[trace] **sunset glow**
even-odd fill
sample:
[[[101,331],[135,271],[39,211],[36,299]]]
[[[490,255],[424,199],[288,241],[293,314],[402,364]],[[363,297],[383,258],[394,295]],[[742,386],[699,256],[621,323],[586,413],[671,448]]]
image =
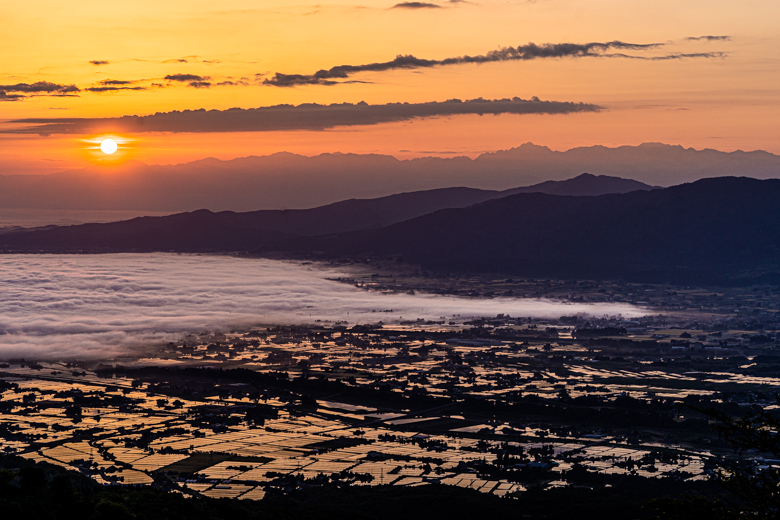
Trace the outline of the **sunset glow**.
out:
[[[780,511],[780,435],[780,352],[780,0],[336,0],[326,3],[267,0],[4,0],[0,5],[0,509],[3,518],[157,519],[416,520],[771,519]]]
[[[377,0],[359,6],[341,3],[313,7],[230,0],[216,9],[208,2],[114,2],[108,11],[88,0],[65,5],[51,0],[10,4],[3,6],[7,47],[0,83],[3,105],[2,140],[18,139],[13,133],[24,132],[32,143],[29,152],[1,147],[0,172],[42,173],[85,166],[77,151],[60,145],[67,134],[115,131],[105,118],[170,113],[173,120],[177,111],[248,109],[278,105],[350,103],[427,103],[447,100],[533,98],[558,102],[586,103],[601,107],[598,112],[578,114],[414,117],[401,121],[307,129],[255,131],[256,135],[232,136],[242,130],[204,122],[155,133],[133,157],[154,163],[173,163],[216,154],[228,158],[288,151],[312,154],[334,151],[383,153],[400,157],[478,153],[532,142],[560,150],[591,144],[614,146],[658,142],[724,150],[759,149],[780,153],[780,104],[776,22],[780,16],[777,1],[757,0],[736,7],[731,2],[623,2],[599,0],[586,6],[575,0],[528,2],[453,2],[416,9],[397,8]],[[29,42],[33,13],[50,13],[34,27],[50,37]],[[91,128],[64,130],[56,125],[75,119],[90,118]],[[210,142],[215,152],[204,154],[200,141]],[[182,136],[197,131],[196,139]]]

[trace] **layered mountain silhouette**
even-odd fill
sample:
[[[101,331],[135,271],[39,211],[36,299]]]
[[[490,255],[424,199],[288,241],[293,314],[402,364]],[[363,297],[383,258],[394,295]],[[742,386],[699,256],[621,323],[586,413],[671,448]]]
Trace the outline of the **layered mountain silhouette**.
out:
[[[281,252],[299,257],[394,257],[440,271],[495,272],[527,277],[614,279],[655,282],[724,284],[780,283],[780,181],[728,177],[704,180],[663,189],[633,191],[595,196],[552,195],[540,192],[505,194],[459,189],[403,194],[372,200],[352,200],[312,210],[244,213],[198,211],[163,217],[146,217],[109,224],[91,224],[0,235],[0,247],[7,252],[114,252],[143,251],[220,252],[235,251],[262,255]],[[558,190],[564,189],[561,183],[551,185]],[[587,176],[571,181],[589,181]]]
[[[435,270],[443,271],[507,273],[527,277],[591,279],[620,279],[636,281],[693,284],[729,284],[780,283],[780,180],[758,180],[746,178],[716,178],[664,189],[589,197],[556,196],[538,193],[520,194],[489,201],[465,208],[443,210],[375,231],[364,231],[325,237],[313,237],[285,243],[285,249],[301,253],[316,251],[345,256],[376,256],[401,255],[404,260]]]
[[[466,157],[441,158],[431,157],[405,160],[383,155],[327,154],[311,157],[285,153],[228,160],[206,159],[179,165],[151,166],[131,161],[118,166],[69,171],[44,176],[0,175],[0,208],[30,208],[76,210],[133,210],[177,212],[201,209],[243,211],[266,209],[297,209],[312,208],[352,198],[376,198],[399,193],[461,186],[500,191],[543,182],[568,179],[583,172],[633,179],[651,185],[668,186],[716,176],[749,176],[755,178],[780,178],[780,157],[766,152],[722,152],[714,150],[698,150],[654,143],[614,148],[594,146],[560,152],[528,143],[509,150],[483,154],[474,159]]]
[[[94,240],[93,246],[83,242],[83,247],[101,247],[98,239],[111,240],[112,248],[121,247],[120,235],[128,246],[139,247],[154,234],[169,240],[181,240],[193,230],[210,228],[216,235],[220,229],[225,237],[231,236],[238,230],[263,234],[269,237],[289,235],[314,236],[382,227],[447,208],[461,208],[485,201],[524,192],[593,195],[655,189],[645,184],[631,180],[585,173],[564,181],[550,181],[536,185],[503,191],[483,190],[460,187],[404,193],[373,199],[351,199],[316,208],[301,210],[264,210],[240,213],[226,211],[215,213],[205,210],[160,217],[142,217],[123,222],[56,228],[47,235],[37,234],[29,236],[46,237],[46,244],[66,236]],[[195,248],[199,236],[206,236],[196,233],[192,238]]]

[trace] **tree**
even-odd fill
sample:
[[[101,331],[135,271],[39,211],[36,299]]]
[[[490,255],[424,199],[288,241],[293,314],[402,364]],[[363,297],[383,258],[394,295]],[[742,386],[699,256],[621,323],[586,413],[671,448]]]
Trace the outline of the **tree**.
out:
[[[732,446],[738,457],[732,460],[720,460],[719,468],[712,478],[731,494],[714,499],[698,496],[688,496],[680,498],[656,500],[650,504],[660,519],[673,520],[707,518],[713,520],[747,518],[755,520],[775,520],[780,514],[780,469],[766,462],[767,458],[775,460],[780,459],[780,418],[765,410],[757,408],[741,418],[734,418],[716,409],[691,407],[716,421],[712,428]]]
[[[751,459],[741,457],[737,461],[723,463],[716,477],[723,486],[743,501],[742,509],[756,519],[776,519],[780,513],[780,469],[768,464],[760,464],[758,457],[769,455],[776,460],[780,457],[780,420],[774,415],[762,409],[758,409],[739,419],[734,419],[717,410],[706,410],[706,414],[718,421],[713,427],[735,450],[742,457],[748,450],[757,456]]]

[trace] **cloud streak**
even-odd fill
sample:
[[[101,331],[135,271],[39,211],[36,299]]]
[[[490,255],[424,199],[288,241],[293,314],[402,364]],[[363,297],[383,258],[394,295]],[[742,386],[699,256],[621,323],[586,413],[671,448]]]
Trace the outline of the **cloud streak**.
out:
[[[83,90],[90,92],[101,92],[124,91],[128,90],[135,91],[146,90],[146,87],[136,86],[102,86],[98,87],[88,87]]]
[[[279,87],[292,87],[306,85],[334,85],[347,82],[353,75],[364,72],[383,72],[395,70],[408,70],[468,64],[480,64],[511,61],[525,61],[541,59],[577,58],[590,57],[615,58],[670,59],[722,57],[723,53],[670,54],[660,57],[614,53],[609,51],[627,51],[644,52],[663,47],[663,43],[638,44],[618,41],[608,42],[540,44],[531,43],[515,47],[506,47],[479,55],[470,55],[434,60],[418,58],[412,55],[397,55],[395,59],[389,61],[358,65],[342,65],[320,70],[312,74],[286,74],[278,72],[262,81],[263,85]]]
[[[410,2],[402,2],[394,5],[389,9],[405,9],[409,10],[430,9],[440,9],[445,7],[439,4],[424,2],[408,1]],[[458,4],[471,3],[464,0],[450,0],[446,3],[453,6]]]
[[[149,347],[179,338],[186,333],[272,323],[287,324],[312,323],[316,320],[347,320],[351,323],[391,323],[400,319],[483,316],[494,316],[500,313],[516,316],[553,317],[579,313],[633,316],[645,314],[641,309],[625,304],[569,304],[547,300],[499,298],[489,300],[427,295],[389,295],[369,292],[325,279],[345,275],[337,271],[278,261],[211,256],[125,254],[121,255],[0,255],[0,293],[0,359],[107,359],[115,357],[144,355]]]
[[[723,52],[705,52],[701,53],[675,53],[658,56],[637,56],[618,53],[609,55],[609,57],[618,57],[628,59],[651,61],[660,61],[679,60],[705,58],[724,58],[727,54]]]
[[[71,85],[59,84],[46,81],[41,81],[30,84],[26,83],[21,83],[5,85],[0,85],[0,101],[20,101],[32,96],[36,96],[45,95],[59,97],[67,97],[76,96],[76,92],[82,91],[75,85]]]
[[[32,84],[20,83],[9,85],[0,85],[0,91],[6,92],[15,92],[31,94],[61,94],[77,92],[81,90],[75,85],[68,85],[60,84],[44,81],[40,81]]]
[[[228,132],[298,130],[323,130],[339,126],[360,126],[425,118],[474,114],[480,115],[519,114],[565,114],[600,111],[602,107],[593,104],[539,100],[535,97],[530,100],[515,98],[510,99],[486,100],[481,98],[467,101],[453,100],[442,102],[416,103],[392,103],[381,105],[372,105],[362,102],[355,104],[346,103],[327,105],[312,104],[271,106],[251,109],[203,110],[175,111],[144,116],[124,116],[120,118],[49,118],[23,119],[12,121],[25,127],[4,131],[10,133],[49,135],[54,134],[81,134],[106,131],[135,133],[144,132]]]
[[[436,4],[424,2],[401,2],[391,7],[391,9],[409,9],[413,10],[418,9],[439,9],[443,7]]]
[[[174,74],[165,76],[165,80],[177,82],[185,82],[190,87],[201,89],[207,89],[211,87],[212,83],[209,81],[212,77],[208,76],[201,76],[193,74]]]
[[[19,94],[8,94],[4,91],[0,91],[0,102],[5,101],[20,101],[26,98],[26,96]]]
[[[165,80],[180,82],[203,81],[210,79],[210,76],[201,76],[193,74],[171,74],[164,77]]]
[[[692,37],[688,37],[684,39],[687,41],[731,41],[731,36],[720,35],[722,36],[704,35],[706,36]]]

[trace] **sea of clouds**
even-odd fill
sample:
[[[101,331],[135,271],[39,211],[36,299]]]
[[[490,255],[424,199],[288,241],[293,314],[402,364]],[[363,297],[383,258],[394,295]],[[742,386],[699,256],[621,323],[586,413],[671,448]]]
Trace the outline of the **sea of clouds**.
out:
[[[553,317],[575,314],[636,316],[646,314],[646,310],[625,304],[582,304],[543,300],[511,298],[477,299],[431,295],[385,294],[367,291],[328,279],[349,274],[321,266],[261,259],[251,259],[222,256],[162,254],[114,254],[110,255],[0,255],[0,359],[108,359],[120,356],[143,356],[146,349],[164,341],[175,341],[185,334],[265,324],[312,323],[316,320],[345,320],[351,323],[389,323],[403,319],[435,319],[455,316],[494,316],[500,313],[516,316]]]

